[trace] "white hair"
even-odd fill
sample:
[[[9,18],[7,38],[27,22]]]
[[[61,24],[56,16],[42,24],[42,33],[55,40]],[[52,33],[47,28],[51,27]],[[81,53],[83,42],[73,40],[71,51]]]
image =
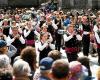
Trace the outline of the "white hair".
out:
[[[8,56],[3,54],[1,55],[0,56],[0,68],[4,68],[8,67],[9,64],[10,66],[10,60]]]
[[[17,75],[22,76],[23,75],[30,76],[31,69],[30,68],[29,64],[21,59],[20,59],[16,61],[15,62],[13,66],[13,72],[15,76]]]

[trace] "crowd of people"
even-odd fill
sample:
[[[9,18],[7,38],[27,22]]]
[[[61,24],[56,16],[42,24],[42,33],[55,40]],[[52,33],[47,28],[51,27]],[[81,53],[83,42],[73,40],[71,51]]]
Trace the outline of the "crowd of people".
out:
[[[34,8],[17,8],[15,9],[0,9],[0,80],[93,80],[88,56],[91,52],[92,57],[95,53],[98,53],[98,64],[100,67],[100,11],[99,11],[95,13],[90,9],[86,10],[82,10],[78,11],[76,10],[65,12],[62,10],[55,10],[57,11],[46,9],[38,9],[38,10]],[[61,49],[65,50],[66,55],[68,59],[63,59],[61,51]],[[100,80],[100,68],[97,73],[97,79],[93,79],[96,80]],[[83,57],[79,57],[77,53],[82,52],[84,56]],[[37,59],[37,55],[39,55],[38,61]]]

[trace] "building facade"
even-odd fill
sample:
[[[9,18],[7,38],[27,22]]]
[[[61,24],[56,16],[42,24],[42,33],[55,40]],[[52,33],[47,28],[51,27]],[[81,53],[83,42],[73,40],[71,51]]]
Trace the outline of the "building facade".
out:
[[[85,9],[89,8],[94,9],[100,9],[100,0],[54,0],[53,1],[58,2],[58,6],[64,9]],[[46,1],[52,1],[52,0],[45,0]],[[40,0],[42,1],[44,1],[42,0]]]
[[[39,0],[0,0],[0,4],[1,8],[3,6],[15,6],[13,7],[19,6],[23,7],[26,6],[24,7],[33,6],[39,6]]]
[[[0,6],[7,6],[8,4],[8,0],[0,0]]]
[[[74,9],[85,9],[89,8],[96,9],[100,9],[100,0],[62,0],[62,8],[66,8],[71,9],[69,8]],[[60,2],[60,4],[61,4],[61,3]]]
[[[58,3],[58,6],[64,9],[84,9],[89,8],[96,9],[94,8],[99,9],[100,9],[100,0],[0,0],[0,6],[38,6],[42,3],[53,1]]]

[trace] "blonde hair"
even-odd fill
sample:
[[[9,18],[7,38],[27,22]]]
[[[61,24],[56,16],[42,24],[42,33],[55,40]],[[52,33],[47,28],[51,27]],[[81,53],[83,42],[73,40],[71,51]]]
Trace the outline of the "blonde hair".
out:
[[[55,60],[61,59],[61,54],[63,54],[59,51],[57,50],[53,50],[49,52],[48,55],[50,57],[54,59]]]

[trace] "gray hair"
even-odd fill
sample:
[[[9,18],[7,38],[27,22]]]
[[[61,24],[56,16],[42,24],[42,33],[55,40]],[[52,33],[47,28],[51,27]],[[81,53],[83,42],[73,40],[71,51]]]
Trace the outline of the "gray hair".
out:
[[[8,67],[9,64],[10,66],[10,60],[8,56],[3,54],[1,55],[0,56],[0,68],[4,68]]]
[[[20,59],[16,61],[15,62],[13,66],[13,73],[15,76],[19,76],[17,75],[21,76],[23,75],[24,76],[30,76],[31,69],[30,68],[29,64],[21,59]]]

